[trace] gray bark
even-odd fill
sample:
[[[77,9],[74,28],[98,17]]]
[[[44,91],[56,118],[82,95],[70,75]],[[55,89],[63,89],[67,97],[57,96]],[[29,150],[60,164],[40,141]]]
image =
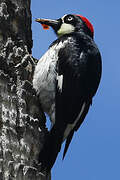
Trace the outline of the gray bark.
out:
[[[43,180],[50,179],[50,174],[48,178],[45,174],[40,173],[40,166],[37,161],[39,152],[43,145],[47,130],[45,126],[45,116],[40,107],[38,99],[32,86],[32,78],[35,65],[35,61],[31,55],[32,42],[31,23],[30,0],[0,0],[0,180]]]

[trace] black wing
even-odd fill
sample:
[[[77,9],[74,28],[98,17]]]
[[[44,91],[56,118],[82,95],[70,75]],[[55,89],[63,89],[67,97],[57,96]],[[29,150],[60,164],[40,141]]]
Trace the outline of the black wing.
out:
[[[64,158],[70,143],[75,130],[76,131],[79,128],[85,117],[88,112],[90,105],[92,102],[92,98],[94,95],[98,87],[101,75],[101,58],[98,50],[95,46],[88,48],[86,43],[86,49],[84,43],[84,49],[76,44],[77,45],[73,47],[73,43],[68,43],[66,47],[60,50],[58,56],[59,56],[58,63],[57,71],[58,75],[57,79],[56,96],[56,120],[55,125],[60,131],[64,136],[63,137],[63,141],[66,137],[67,138],[65,147],[63,155],[63,159]],[[74,126],[66,132],[68,127],[68,123],[69,124]]]

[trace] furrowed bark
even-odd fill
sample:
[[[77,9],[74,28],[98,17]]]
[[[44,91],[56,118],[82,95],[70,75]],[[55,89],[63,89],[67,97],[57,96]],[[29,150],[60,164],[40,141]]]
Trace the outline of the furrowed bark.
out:
[[[47,130],[45,126],[45,116],[40,107],[38,99],[32,86],[32,78],[34,70],[35,64],[35,60],[31,57],[32,40],[31,23],[30,0],[0,0],[0,180],[50,180],[50,175],[46,177],[46,173],[42,174],[40,171],[40,166],[37,161],[39,152],[43,145],[45,137],[47,134]]]

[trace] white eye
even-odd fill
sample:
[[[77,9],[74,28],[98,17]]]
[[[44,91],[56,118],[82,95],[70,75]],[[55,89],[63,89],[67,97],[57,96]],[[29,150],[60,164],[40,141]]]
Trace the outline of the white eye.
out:
[[[72,15],[71,17],[70,15],[67,19],[68,21],[72,21],[73,19]]]

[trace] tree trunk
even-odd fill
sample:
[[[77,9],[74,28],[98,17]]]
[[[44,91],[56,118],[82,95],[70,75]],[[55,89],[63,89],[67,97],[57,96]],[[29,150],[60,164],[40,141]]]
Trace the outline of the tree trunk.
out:
[[[50,180],[50,176],[40,173],[40,167],[37,161],[39,152],[44,142],[45,137],[47,133],[47,130],[45,126],[45,116],[40,107],[38,99],[32,86],[32,78],[35,65],[35,60],[31,56],[32,40],[31,23],[30,0],[0,0],[0,180]]]

